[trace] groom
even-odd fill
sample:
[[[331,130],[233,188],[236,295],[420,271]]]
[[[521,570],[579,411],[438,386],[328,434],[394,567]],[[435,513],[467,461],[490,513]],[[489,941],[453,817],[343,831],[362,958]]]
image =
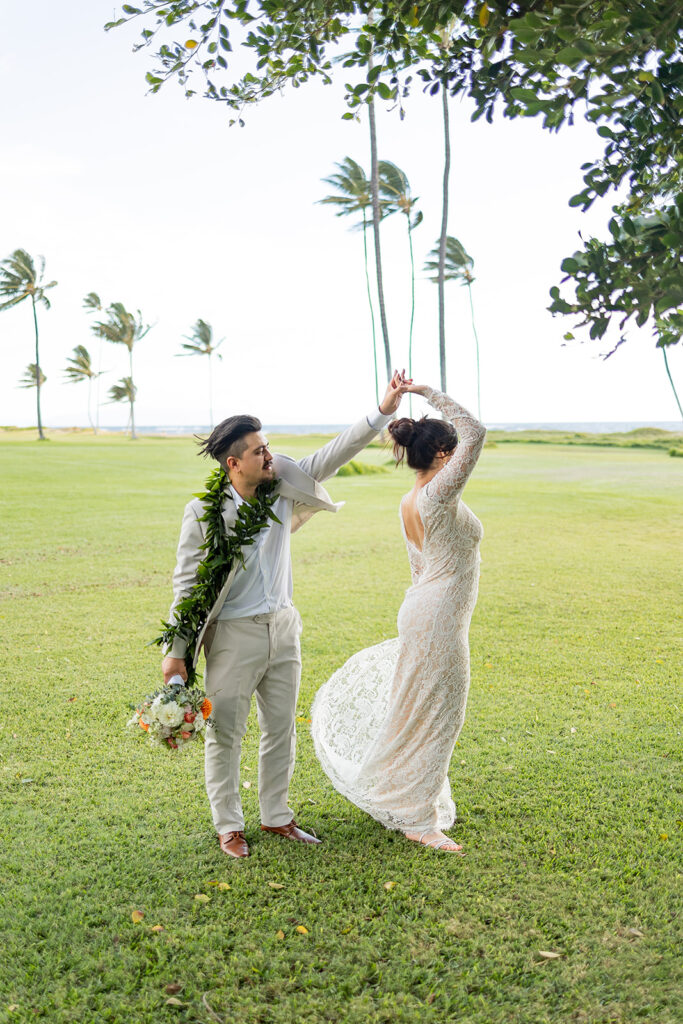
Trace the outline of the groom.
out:
[[[259,420],[251,416],[233,416],[218,424],[203,445],[203,453],[217,459],[229,477],[222,517],[229,533],[242,503],[254,497],[259,484],[277,478],[277,497],[272,509],[279,520],[258,533],[253,544],[245,550],[245,566],[237,565],[231,570],[199,636],[196,649],[204,648],[206,657],[205,690],[212,703],[213,725],[207,729],[205,751],[205,781],[221,851],[239,859],[248,856],[239,786],[241,742],[246,730],[251,698],[255,693],[261,734],[259,753],[259,803],[263,830],[303,843],[317,844],[321,841],[299,828],[288,805],[288,789],[295,762],[295,713],[301,673],[300,639],[302,620],[292,603],[290,535],[318,510],[338,510],[321,484],[373,440],[397,410],[401,397],[402,376],[395,372],[379,407],[313,454],[297,461],[287,456],[271,454]],[[185,507],[173,580],[174,598],[169,617],[195,584],[204,540],[203,503],[196,498]],[[186,678],[184,641],[176,639],[162,662],[165,683],[176,673]]]

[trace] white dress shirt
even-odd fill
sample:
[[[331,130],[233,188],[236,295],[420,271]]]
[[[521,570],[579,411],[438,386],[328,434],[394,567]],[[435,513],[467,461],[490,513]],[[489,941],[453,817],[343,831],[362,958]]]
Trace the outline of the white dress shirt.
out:
[[[218,616],[219,620],[242,618],[279,610],[291,605],[293,591],[290,546],[293,501],[280,496],[271,508],[281,523],[272,522],[258,533],[246,556],[244,571],[238,571],[225,602]],[[392,417],[381,414],[378,409],[366,417],[369,426],[377,431],[381,430]],[[231,484],[229,490],[238,510],[244,500]]]

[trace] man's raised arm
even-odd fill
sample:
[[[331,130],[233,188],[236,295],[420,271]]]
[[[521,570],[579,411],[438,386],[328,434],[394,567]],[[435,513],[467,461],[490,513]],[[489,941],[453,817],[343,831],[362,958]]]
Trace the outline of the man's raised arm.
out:
[[[403,375],[395,371],[378,409],[342,432],[314,453],[298,461],[298,465],[315,480],[321,482],[333,476],[341,466],[345,464],[363,449],[389,421],[398,409],[402,395],[401,385],[405,383]]]

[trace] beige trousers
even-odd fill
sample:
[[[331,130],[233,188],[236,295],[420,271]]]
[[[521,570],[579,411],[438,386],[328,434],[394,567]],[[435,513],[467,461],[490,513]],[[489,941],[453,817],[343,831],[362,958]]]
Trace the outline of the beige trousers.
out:
[[[206,692],[211,701],[214,725],[207,728],[205,750],[205,781],[215,827],[218,834],[245,828],[240,796],[240,765],[241,743],[246,730],[252,695],[256,694],[258,718],[261,733],[259,750],[258,789],[262,824],[278,827],[292,820],[294,814],[288,806],[288,789],[294,766],[296,738],[295,717],[301,670],[300,639],[302,624],[298,611],[292,606],[276,612],[230,620],[220,620],[209,628],[205,683]]]

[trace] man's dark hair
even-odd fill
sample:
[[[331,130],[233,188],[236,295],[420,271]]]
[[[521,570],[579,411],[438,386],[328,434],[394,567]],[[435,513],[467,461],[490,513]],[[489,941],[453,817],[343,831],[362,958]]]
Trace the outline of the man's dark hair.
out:
[[[200,453],[205,457],[213,457],[225,470],[227,457],[231,456],[239,458],[243,453],[247,445],[244,438],[247,434],[261,430],[263,425],[258,418],[248,415],[237,415],[225,419],[215,427],[207,439],[200,441]]]

